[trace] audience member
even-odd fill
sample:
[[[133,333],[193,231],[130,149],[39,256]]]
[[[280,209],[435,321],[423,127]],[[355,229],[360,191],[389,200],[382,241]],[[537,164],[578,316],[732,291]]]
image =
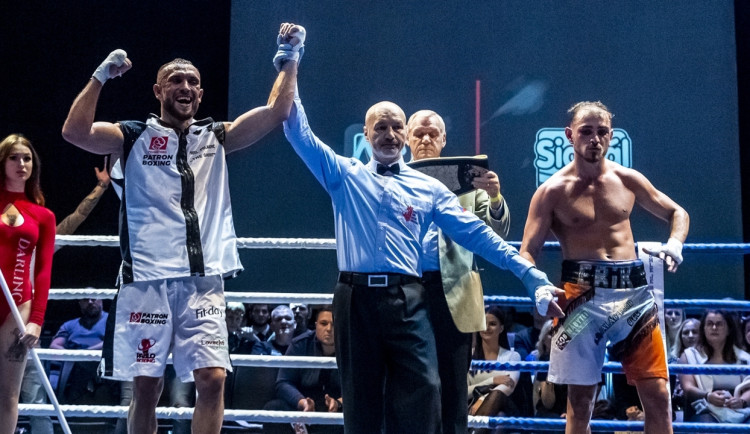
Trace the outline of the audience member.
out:
[[[296,324],[294,334],[294,338],[308,331],[309,329],[308,323],[310,318],[310,313],[307,305],[303,303],[290,303],[290,307],[294,313],[294,317]]]
[[[237,302],[228,302],[226,308],[225,319],[227,324],[228,336],[228,349],[230,354],[249,354],[253,346],[257,339],[251,332],[243,333],[242,327],[245,317],[245,307],[243,303]]]
[[[226,397],[227,405],[234,408],[260,409],[271,399],[274,393],[278,369],[271,367],[254,367],[240,366],[235,368],[234,372],[228,373],[227,378]],[[238,338],[240,342],[232,353],[240,354],[266,355],[281,356],[285,354],[292,341],[295,324],[293,314],[288,305],[278,305],[271,313],[271,336],[267,341],[261,342],[251,335],[252,340]],[[245,387],[252,388],[252,396],[247,396],[248,392]],[[232,333],[230,326],[230,338]]]
[[[341,398],[341,386],[338,369],[280,368],[276,384],[276,399],[271,401],[265,406],[265,410],[339,412],[344,408]],[[335,355],[332,307],[327,306],[318,311],[315,323],[315,330],[301,335],[294,339],[286,354],[288,356],[304,356],[331,357]],[[312,425],[307,427],[308,433],[343,433],[343,427],[334,425]],[[282,432],[292,432],[288,429]]]
[[[680,374],[679,378],[686,400],[685,411],[685,420],[693,422],[730,422],[735,423],[744,422],[750,414],[750,409],[747,408],[750,401],[750,390],[749,383],[743,375]],[[697,365],[730,364],[750,364],[750,355],[736,346],[737,327],[734,316],[722,310],[709,309],[703,314],[700,323],[698,344],[694,347],[685,349],[679,360],[680,363]]]
[[[271,323],[270,323],[272,334],[270,338],[264,342],[256,341],[252,347],[251,354],[262,355],[284,355],[292,341],[295,328],[294,314],[288,305],[278,305],[271,313]]]
[[[664,313],[664,321],[666,332],[666,337],[667,353],[668,361],[679,341],[679,330],[684,320],[684,310],[677,308],[665,308]]]
[[[116,404],[119,391],[115,383],[102,380],[97,374],[98,362],[64,362],[60,378],[62,390],[59,402],[67,404],[81,404],[103,405],[107,403]],[[103,309],[103,303],[101,299],[87,298],[78,301],[81,312],[81,316],[66,322],[60,327],[50,344],[50,349],[77,349],[98,350],[102,349],[108,314]]]
[[[672,353],[670,355],[670,362],[676,362],[680,357],[686,348],[695,347],[698,343],[700,332],[700,320],[695,318],[686,318],[679,327],[678,332],[679,338],[672,349]]]
[[[750,353],[750,316],[743,316],[741,322],[741,330],[740,328],[741,335],[739,339],[741,348],[746,352]]]
[[[256,337],[258,341],[267,341],[272,332],[269,323],[269,308],[267,304],[251,304],[247,310],[249,314],[248,323],[248,327],[243,327],[242,331],[244,335],[251,333]]]
[[[670,363],[677,363],[680,357],[686,348],[691,348],[696,346],[698,342],[700,325],[700,321],[695,318],[685,318],[682,322],[678,330],[678,338],[668,355]],[[670,375],[671,386],[673,391],[672,396],[672,401],[673,413],[676,418],[678,414],[684,414],[684,408],[685,400],[684,391],[679,380],[679,376],[674,375]]]
[[[546,322],[547,318],[541,315],[534,308],[532,313],[533,319],[533,323],[532,327],[526,327],[515,334],[513,349],[518,352],[522,360],[538,360],[535,358],[529,359],[530,354],[537,348],[540,337],[541,330]]]
[[[510,371],[492,371],[470,372],[467,377],[469,399],[471,404],[469,411],[470,415],[496,416],[501,415],[515,415],[517,411],[508,398],[513,393],[519,378],[519,371],[514,370]],[[498,306],[490,306],[486,311],[486,331],[477,332],[476,343],[472,356],[473,360],[489,360],[501,362],[513,362],[520,361],[520,355],[516,352],[508,349],[507,331],[505,327],[505,313]],[[489,432],[484,429],[474,430],[475,433]]]

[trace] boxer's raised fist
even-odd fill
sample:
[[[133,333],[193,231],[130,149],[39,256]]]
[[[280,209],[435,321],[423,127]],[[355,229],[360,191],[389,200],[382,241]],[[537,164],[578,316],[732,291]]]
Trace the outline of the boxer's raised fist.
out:
[[[108,79],[120,76],[132,67],[132,62],[127,57],[127,53],[121,49],[113,50],[93,73],[93,77],[97,79],[103,85]]]

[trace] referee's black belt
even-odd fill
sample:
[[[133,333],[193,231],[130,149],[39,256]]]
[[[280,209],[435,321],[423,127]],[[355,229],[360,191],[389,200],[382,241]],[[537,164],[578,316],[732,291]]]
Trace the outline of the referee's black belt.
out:
[[[365,273],[343,272],[339,272],[338,281],[342,283],[349,284],[355,286],[380,287],[387,287],[417,283],[421,280],[419,277],[395,273]]]
[[[442,283],[442,279],[441,272],[439,271],[423,271],[422,282],[425,284],[433,284]]]

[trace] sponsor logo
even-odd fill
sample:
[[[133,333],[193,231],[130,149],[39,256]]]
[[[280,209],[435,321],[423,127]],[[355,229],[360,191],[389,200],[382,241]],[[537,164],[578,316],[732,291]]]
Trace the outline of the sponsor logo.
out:
[[[641,311],[635,311],[627,320],[627,324],[632,327],[641,316],[642,315]]]
[[[226,339],[220,336],[210,335],[201,338],[199,342],[201,346],[204,346],[217,349],[228,349]]]
[[[137,312],[131,312],[130,315],[129,322],[132,323],[147,324],[162,325],[166,324],[169,316],[169,314],[165,313],[159,313]]]
[[[630,309],[634,304],[631,300],[627,300],[622,307],[612,314],[608,316],[606,321],[601,325],[595,336],[595,343],[598,344],[601,340],[608,329],[611,328],[614,323],[619,320],[626,310]]]
[[[142,165],[147,166],[170,166],[173,155],[167,154],[167,146],[169,138],[168,136],[160,136],[158,137],[152,137],[147,154],[143,155],[142,161]]]
[[[195,310],[196,319],[213,316],[217,316],[222,317],[224,316],[224,310],[216,306],[212,306],[207,309],[205,308],[200,308]]]
[[[189,151],[189,162],[191,163],[198,159],[215,156],[216,152],[216,144],[209,144],[204,146],[203,146],[196,150]]]
[[[153,155],[145,154],[142,161],[142,165],[147,166],[170,166],[171,164],[172,155]]]
[[[566,332],[562,332],[558,337],[555,342],[555,344],[559,350],[563,350],[571,340],[572,339],[570,335]]]
[[[149,154],[166,154],[167,152],[168,136],[160,136],[158,137],[152,137],[151,140],[148,151],[149,151]]]
[[[137,348],[138,352],[136,354],[136,363],[155,363],[155,353],[148,352],[153,348],[156,343],[155,339],[143,338]]]
[[[579,334],[591,321],[591,317],[590,313],[584,310],[581,310],[572,315],[570,315],[565,323],[565,329],[571,338]]]
[[[534,145],[535,157],[534,164],[536,171],[536,184],[540,185],[556,172],[573,160],[574,149],[565,136],[565,128],[543,128],[538,131]],[[610,146],[605,157],[610,160],[618,163],[625,167],[632,168],[632,142],[627,132],[622,129],[614,128]]]
[[[18,248],[17,250],[15,264],[12,276],[11,285],[12,286],[11,291],[12,297],[16,304],[21,304],[23,296],[24,272],[28,257],[28,249],[31,245],[31,241],[21,237],[18,242]]]

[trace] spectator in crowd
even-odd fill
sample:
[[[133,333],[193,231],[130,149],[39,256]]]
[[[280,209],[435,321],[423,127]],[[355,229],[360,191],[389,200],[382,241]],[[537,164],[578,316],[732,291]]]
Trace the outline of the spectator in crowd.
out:
[[[684,313],[683,309],[675,308],[665,308],[664,313],[664,320],[666,332],[667,354],[668,360],[674,352],[679,340],[679,330],[684,320]]]
[[[670,355],[670,362],[676,362],[682,354],[686,348],[695,347],[698,342],[700,334],[700,320],[696,318],[688,318],[683,321],[678,330],[678,334],[679,338],[674,346]]]
[[[474,415],[492,416],[505,415],[514,415],[517,411],[508,398],[513,392],[519,379],[519,373],[516,369],[512,371],[492,371],[470,372],[467,377],[470,405],[469,414]],[[490,360],[500,362],[516,362],[521,360],[518,353],[509,349],[507,334],[505,327],[505,313],[498,306],[490,306],[486,311],[486,331],[477,332],[476,343],[472,356],[473,360]],[[484,429],[474,430],[475,434],[489,432]]]
[[[249,325],[242,329],[244,335],[248,335],[250,333],[257,338],[258,341],[267,341],[272,332],[269,323],[269,306],[266,304],[251,304],[248,309],[249,315]]]
[[[747,385],[744,375],[680,374],[679,378],[687,404],[685,406],[685,420],[693,422],[732,422],[736,423],[745,421],[750,412],[747,408],[750,401],[750,387],[736,387],[741,384]],[[733,315],[722,310],[709,309],[703,315],[700,322],[698,344],[694,347],[685,349],[679,360],[683,364],[703,365],[726,364],[750,364],[750,355],[735,345],[738,328]]]
[[[677,363],[686,348],[691,348],[696,346],[698,342],[700,325],[700,320],[693,318],[685,318],[682,322],[678,330],[678,338],[668,355],[670,363]],[[672,400],[673,412],[676,416],[678,412],[684,412],[685,397],[683,388],[679,380],[679,376],[674,375],[670,375],[670,380],[673,393]]]
[[[242,332],[242,327],[245,317],[245,307],[243,303],[237,302],[228,302],[226,308],[225,320],[227,324],[228,336],[228,349],[230,354],[249,354],[254,343],[257,342],[257,338],[251,332],[245,333]]]
[[[541,335],[541,331],[547,320],[547,318],[539,314],[537,310],[534,308],[532,313],[533,319],[533,323],[532,327],[527,327],[515,334],[514,344],[513,346],[515,351],[518,352],[522,360],[538,360],[536,359],[529,359],[530,354],[538,347],[538,342]]]
[[[294,314],[288,305],[278,305],[271,313],[271,325],[272,334],[270,338],[264,342],[256,341],[251,350],[251,354],[262,355],[284,355],[292,341],[295,328]]]
[[[64,362],[60,378],[63,388],[60,402],[68,404],[92,404],[103,405],[109,402],[113,404],[117,402],[118,389],[116,383],[101,380],[97,374],[98,362]],[[101,350],[102,348],[108,314],[103,309],[103,303],[101,299],[87,298],[78,301],[81,313],[80,317],[65,322],[59,329],[50,344],[50,349],[76,349]]]
[[[225,400],[229,408],[248,409],[260,409],[275,396],[275,386],[278,368],[272,367],[237,366],[227,376]],[[271,337],[266,342],[260,342],[251,335],[252,340],[237,338],[240,342],[238,346],[233,352],[241,354],[284,356],[292,340],[295,327],[294,314],[288,305],[278,305],[271,313]],[[229,303],[227,309],[227,318],[230,322],[230,308],[235,311],[234,303]],[[275,429],[272,425],[263,425],[266,431]],[[248,426],[246,422],[238,421],[237,424],[241,426]],[[231,339],[233,327],[228,325]]]
[[[739,338],[741,348],[746,352],[750,353],[750,316],[743,316],[741,319],[741,327],[740,329],[741,335]]]
[[[94,350],[102,348],[104,332],[108,315],[103,309],[103,301],[99,299],[88,298],[79,300],[78,303],[81,310],[81,316],[66,322],[60,327],[50,344],[50,348],[55,349],[87,349]]]
[[[86,405],[115,405],[119,402],[120,388],[119,382],[102,379],[97,372],[99,362],[74,362],[66,361],[60,365],[56,388],[58,392],[58,397],[61,404]],[[81,316],[65,322],[58,330],[50,344],[50,349],[81,350],[98,350],[102,349],[108,313],[103,310],[103,300],[93,298],[86,298],[78,301]]]
[[[281,368],[278,374],[276,385],[276,399],[271,401],[265,406],[265,410],[339,412],[343,410],[343,403],[341,397],[341,385],[337,369]],[[294,339],[286,354],[288,356],[304,356],[331,357],[335,356],[332,306],[325,306],[318,311],[315,323],[315,330],[301,335]],[[343,427],[334,425],[312,425],[307,427],[308,433],[343,433]],[[282,432],[292,432],[288,430]]]
[[[290,307],[294,313],[294,317],[296,325],[294,333],[294,338],[308,331],[309,329],[308,324],[310,317],[310,313],[307,305],[303,303],[290,303]]]

